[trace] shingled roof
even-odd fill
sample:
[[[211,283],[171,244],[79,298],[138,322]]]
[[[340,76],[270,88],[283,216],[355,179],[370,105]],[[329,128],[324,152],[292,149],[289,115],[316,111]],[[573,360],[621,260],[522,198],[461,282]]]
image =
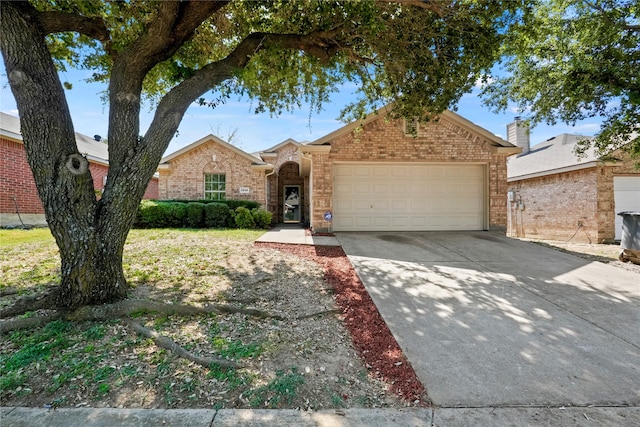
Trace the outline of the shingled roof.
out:
[[[578,157],[575,150],[579,141],[586,139],[590,140],[592,137],[570,134],[561,134],[541,143],[535,145],[526,153],[510,157],[507,162],[508,180],[513,181],[558,173],[573,170],[581,169],[595,166],[601,160],[592,147],[583,156]]]
[[[108,144],[97,141],[93,138],[76,132],[75,134],[77,147],[79,152],[87,157],[88,160],[97,163],[108,165]],[[23,139],[20,130],[20,122],[19,118],[6,113],[0,112],[0,136],[22,143]]]

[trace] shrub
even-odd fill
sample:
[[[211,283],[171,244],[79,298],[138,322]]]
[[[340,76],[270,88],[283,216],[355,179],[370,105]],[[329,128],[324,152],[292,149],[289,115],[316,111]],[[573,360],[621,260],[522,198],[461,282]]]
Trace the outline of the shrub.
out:
[[[141,228],[155,228],[162,227],[163,221],[162,207],[157,201],[147,200],[143,200],[139,206],[135,222],[135,226]]]
[[[250,229],[255,228],[255,223],[254,219],[250,210],[243,206],[240,206],[235,209],[235,221],[236,225],[240,228]]]
[[[205,204],[198,202],[190,202],[186,204],[186,226],[193,228],[200,228],[204,226],[204,212]]]
[[[244,207],[248,209],[249,210],[256,209],[260,207],[260,204],[257,202],[249,200],[228,200],[224,202],[229,206],[229,208],[235,211],[238,207]]]
[[[186,222],[186,216],[187,212],[185,203],[169,202],[159,202],[159,205],[162,205],[166,222],[165,227],[183,227]]]
[[[256,209],[252,209],[251,211],[256,227],[263,229],[269,228],[272,220],[272,213],[263,209],[258,208]]]
[[[222,228],[227,227],[232,219],[231,211],[226,203],[214,202],[213,203],[209,203],[204,206],[204,222],[206,227],[213,228]]]

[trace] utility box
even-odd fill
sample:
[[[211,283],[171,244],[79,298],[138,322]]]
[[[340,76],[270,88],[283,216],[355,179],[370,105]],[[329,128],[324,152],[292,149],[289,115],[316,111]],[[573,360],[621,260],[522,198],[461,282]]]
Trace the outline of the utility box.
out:
[[[631,261],[636,264],[640,264],[640,211],[630,211],[617,213],[623,218],[622,231],[620,246],[623,250],[618,258],[624,262]]]

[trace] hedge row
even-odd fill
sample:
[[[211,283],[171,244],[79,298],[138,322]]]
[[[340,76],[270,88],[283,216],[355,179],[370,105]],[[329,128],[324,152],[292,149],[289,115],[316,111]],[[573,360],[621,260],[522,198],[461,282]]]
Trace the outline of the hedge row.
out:
[[[143,200],[139,206],[136,221],[134,226],[138,228],[177,228],[181,227],[198,228],[268,228],[271,223],[272,213],[259,208],[259,204],[252,201],[229,201],[223,202],[199,201],[161,201]]]

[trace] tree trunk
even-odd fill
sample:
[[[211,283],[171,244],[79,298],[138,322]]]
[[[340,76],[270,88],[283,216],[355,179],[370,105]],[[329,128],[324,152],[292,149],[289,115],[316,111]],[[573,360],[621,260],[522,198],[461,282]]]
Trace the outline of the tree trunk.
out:
[[[122,268],[122,256],[125,241],[135,215],[135,210],[151,175],[136,177],[135,182],[124,182],[116,193],[97,201],[87,159],[78,152],[73,126],[63,89],[45,42],[44,33],[37,19],[37,12],[29,4],[18,2],[4,2],[2,8],[3,15],[0,21],[0,44],[9,82],[18,106],[24,146],[49,226],[60,250],[61,262],[61,285],[53,300],[56,308],[73,309],[86,304],[97,304],[116,301],[125,297],[127,287]]]

